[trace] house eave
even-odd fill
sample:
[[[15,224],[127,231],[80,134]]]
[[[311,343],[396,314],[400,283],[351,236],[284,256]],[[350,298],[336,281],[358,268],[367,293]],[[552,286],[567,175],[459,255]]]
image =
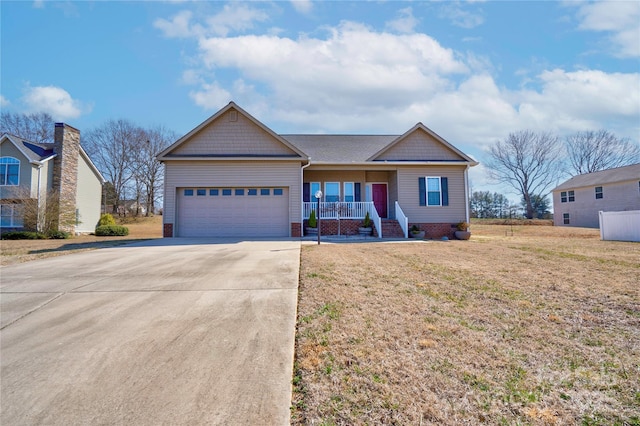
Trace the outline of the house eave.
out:
[[[210,155],[194,156],[181,156],[172,155],[168,156],[160,156],[156,159],[161,162],[174,161],[280,161],[303,162],[308,162],[306,158],[286,156],[222,156],[218,155],[214,156]]]
[[[398,161],[396,160],[392,161],[382,160],[380,161],[350,162],[333,162],[313,161],[311,167],[316,166],[337,166],[341,167],[358,166],[468,166],[472,167],[477,166],[480,162],[460,161]]]

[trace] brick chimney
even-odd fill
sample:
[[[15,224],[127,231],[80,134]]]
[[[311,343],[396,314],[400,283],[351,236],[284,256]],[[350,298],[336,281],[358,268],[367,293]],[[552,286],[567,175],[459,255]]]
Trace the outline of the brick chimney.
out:
[[[54,144],[54,152],[58,155],[54,158],[52,190],[59,201],[59,207],[57,213],[57,229],[70,232],[75,232],[76,210],[76,201],[78,170],[78,163],[80,144],[80,131],[63,123],[55,123]]]

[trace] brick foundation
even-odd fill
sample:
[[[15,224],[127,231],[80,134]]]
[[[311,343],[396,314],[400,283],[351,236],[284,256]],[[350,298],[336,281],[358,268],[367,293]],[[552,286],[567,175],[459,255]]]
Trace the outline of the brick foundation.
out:
[[[321,235],[358,235],[358,227],[362,226],[362,219],[342,219],[339,221],[336,219],[323,219],[320,221],[321,231]],[[303,224],[305,228],[309,225],[306,219]],[[375,225],[374,227],[374,235],[375,233]]]
[[[163,237],[168,238],[174,237],[173,236],[173,224],[171,223],[165,223],[163,226]]]
[[[301,237],[302,235],[302,231],[301,224],[299,223],[291,223],[291,237]]]
[[[445,236],[450,239],[454,239],[454,234],[456,230],[456,224],[446,223],[409,223],[409,229],[415,224],[420,230],[425,232],[425,238],[430,239],[440,239]]]

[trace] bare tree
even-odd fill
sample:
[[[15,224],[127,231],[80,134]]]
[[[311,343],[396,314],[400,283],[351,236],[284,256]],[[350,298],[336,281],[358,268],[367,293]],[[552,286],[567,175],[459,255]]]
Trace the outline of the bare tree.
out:
[[[567,151],[569,172],[573,176],[586,173],[590,173],[640,162],[640,144],[625,138],[618,138],[612,133],[604,129],[596,131],[588,131],[578,132],[565,138],[565,147]]]
[[[36,143],[50,143],[54,141],[54,121],[51,115],[45,112],[26,114],[22,114],[6,112],[0,113],[0,134],[8,133]]]
[[[138,202],[144,201],[147,207],[146,216],[153,214],[159,196],[162,192],[162,188],[164,173],[164,166],[154,157],[161,151],[178,137],[176,133],[162,126],[159,126],[151,129],[145,130],[145,138],[140,140],[135,150],[134,170],[133,177],[135,184],[136,195],[144,196],[144,200],[138,200]]]
[[[511,134],[503,141],[499,141],[494,145],[490,147],[489,156],[485,163],[491,178],[497,182],[504,183],[514,188],[522,196],[526,217],[530,219],[535,215],[534,196],[545,196],[551,186],[557,182],[561,169],[561,162],[560,157],[561,145],[557,137],[549,133],[542,132],[538,133],[526,130]]]
[[[113,213],[117,213],[119,204],[125,192],[126,188],[133,176],[133,169],[136,151],[145,137],[144,130],[127,120],[121,119],[119,120],[109,120],[103,125],[88,132],[84,140],[87,151],[102,174],[112,184],[116,202],[113,206]]]

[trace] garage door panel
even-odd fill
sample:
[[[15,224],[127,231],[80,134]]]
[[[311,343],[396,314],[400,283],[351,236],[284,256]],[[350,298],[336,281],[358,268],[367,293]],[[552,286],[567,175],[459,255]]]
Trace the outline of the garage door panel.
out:
[[[281,188],[282,195],[274,195],[274,188],[257,188],[254,195],[249,195],[249,190],[254,188],[233,188],[230,195],[222,189],[215,191],[206,190],[206,195],[198,195],[196,188],[190,193],[194,195],[185,195],[185,188],[178,188],[177,223],[177,235],[184,237],[279,237],[289,236],[289,220],[288,207],[289,203],[288,190]]]

